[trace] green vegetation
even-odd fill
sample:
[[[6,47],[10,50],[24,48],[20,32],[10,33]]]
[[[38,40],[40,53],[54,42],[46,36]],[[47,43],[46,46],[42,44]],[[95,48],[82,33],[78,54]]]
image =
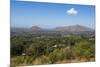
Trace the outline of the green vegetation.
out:
[[[33,35],[21,36],[20,35],[16,36],[12,36],[11,39],[11,66],[28,65],[46,64],[65,63],[82,62],[93,61],[95,61],[95,38],[89,39],[92,37],[84,37],[80,35],[71,35],[67,37],[59,36],[58,37],[54,35],[50,36],[52,35],[47,35],[43,36],[43,34],[41,35],[34,36],[37,34]]]

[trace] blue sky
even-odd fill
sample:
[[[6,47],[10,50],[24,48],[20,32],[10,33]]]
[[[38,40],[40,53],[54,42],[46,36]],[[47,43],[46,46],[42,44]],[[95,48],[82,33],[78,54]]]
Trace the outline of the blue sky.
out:
[[[30,2],[16,1],[12,0],[11,3],[11,26],[14,27],[26,27],[28,28],[32,26],[38,26],[44,28],[52,28],[60,26],[64,26],[75,25],[77,24],[87,26],[91,28],[95,28],[95,6],[84,5],[80,5],[64,4],[50,3],[34,2]]]

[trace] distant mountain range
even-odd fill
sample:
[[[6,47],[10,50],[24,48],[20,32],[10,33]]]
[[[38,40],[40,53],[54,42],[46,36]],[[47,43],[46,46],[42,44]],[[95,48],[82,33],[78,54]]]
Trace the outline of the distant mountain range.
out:
[[[32,26],[31,28],[15,28],[15,27],[13,27],[11,28],[11,34],[13,36],[15,35],[15,36],[28,36],[28,35],[34,35],[34,36],[38,36],[38,35],[50,35],[50,36],[53,35],[53,36],[57,36],[57,37],[61,35],[70,35],[70,34],[73,34],[73,35],[84,35],[84,36],[91,36],[91,35],[95,35],[95,30],[85,26],[81,26],[81,25],[71,25],[71,26],[56,27],[52,29],[45,29],[45,28],[42,28],[37,26]],[[58,36],[57,35],[58,35]]]
[[[79,25],[71,25],[73,26],[68,26],[60,27],[56,27],[56,30],[58,31],[62,31],[75,32],[79,32],[90,31],[94,31],[94,30],[88,27]]]
[[[71,26],[57,27],[50,30],[51,29],[44,29],[37,26],[33,26],[30,28],[11,28],[12,33],[13,32],[22,31],[29,31],[27,32],[32,31],[49,31],[47,30],[51,31],[55,31],[66,32],[83,32],[90,31],[90,32],[95,30],[88,27],[79,25],[71,25]]]

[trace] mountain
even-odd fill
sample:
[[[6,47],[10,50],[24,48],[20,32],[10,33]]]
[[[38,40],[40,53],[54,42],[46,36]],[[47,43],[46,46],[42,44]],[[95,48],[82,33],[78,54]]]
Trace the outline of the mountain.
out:
[[[30,29],[26,28],[23,28],[11,27],[11,32],[22,32]]]
[[[94,30],[88,27],[79,25],[72,25],[70,26],[58,27],[55,28],[56,31],[60,31],[73,32],[81,32],[90,31],[94,31]]]
[[[17,36],[17,34],[21,34],[23,35],[26,34],[24,35],[29,34],[54,34],[52,35],[57,34],[78,34],[76,35],[81,34],[89,34],[87,35],[91,34],[95,34],[95,30],[92,29],[88,27],[79,25],[71,25],[71,26],[57,27],[53,29],[47,29],[41,28],[37,26],[33,26],[30,28],[11,28],[11,33],[15,33]]]
[[[30,29],[34,31],[38,31],[43,29],[37,26],[32,26]]]
[[[37,26],[33,26],[30,28],[22,28],[12,27],[11,30],[13,32],[28,32],[35,31],[39,31],[43,29]]]

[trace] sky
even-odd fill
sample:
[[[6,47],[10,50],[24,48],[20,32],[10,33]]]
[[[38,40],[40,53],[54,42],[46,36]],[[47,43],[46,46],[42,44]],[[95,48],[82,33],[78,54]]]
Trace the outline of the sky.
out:
[[[21,1],[11,0],[11,27],[24,27],[29,28],[33,26],[38,26],[44,28],[53,28],[61,26],[77,25],[81,25],[89,27],[94,29],[95,27],[95,6],[91,5],[92,6],[88,5],[82,5],[66,4],[51,3],[35,2],[27,2]]]

